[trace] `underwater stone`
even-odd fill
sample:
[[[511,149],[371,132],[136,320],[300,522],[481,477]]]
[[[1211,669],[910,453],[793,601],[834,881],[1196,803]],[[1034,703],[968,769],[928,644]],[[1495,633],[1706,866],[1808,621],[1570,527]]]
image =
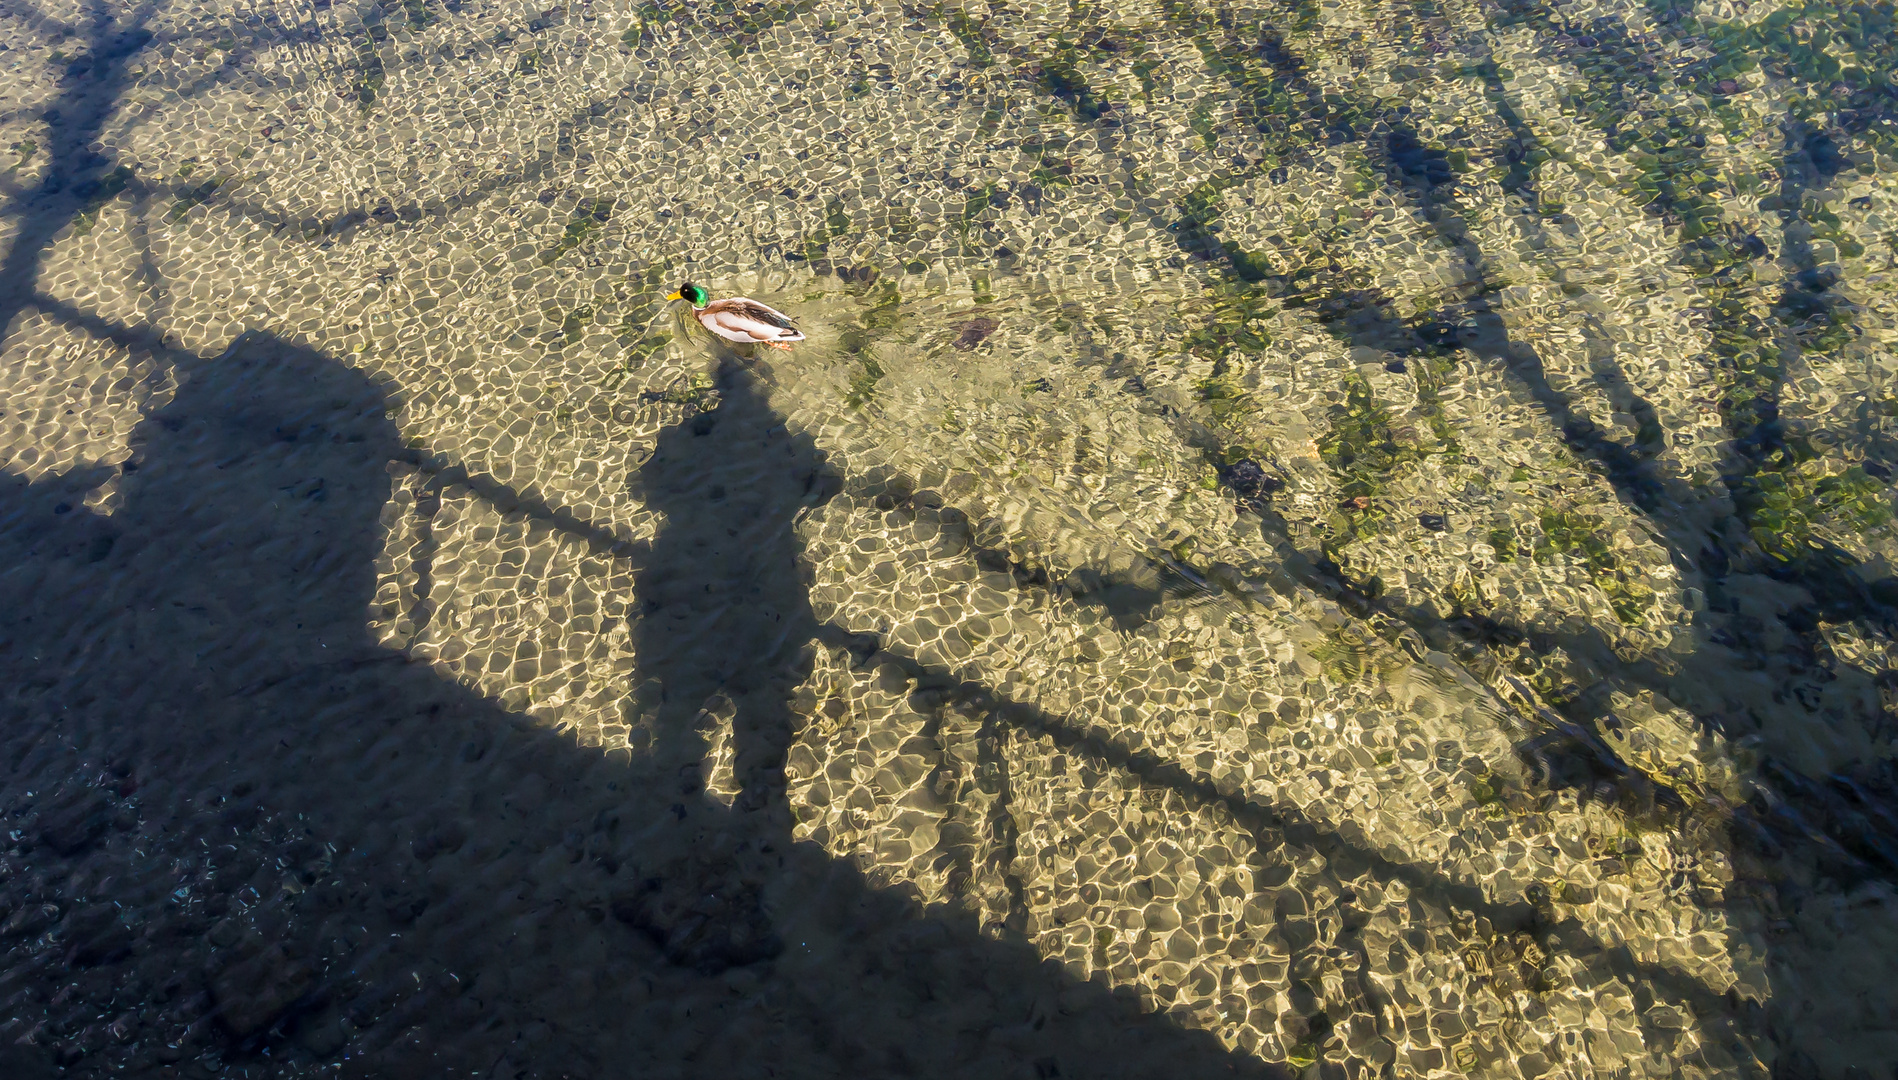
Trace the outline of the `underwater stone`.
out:
[[[1817,133],[1807,138],[1804,147],[1805,151],[1816,169],[1823,175],[1828,177],[1835,176],[1846,168],[1849,162],[1836,143],[1829,135]]]
[[[1260,501],[1283,488],[1284,484],[1280,478],[1268,474],[1257,461],[1247,458],[1218,469],[1219,479],[1236,494],[1249,501]]]
[[[222,1020],[235,1036],[242,1038],[266,1029],[300,999],[315,979],[309,967],[289,955],[281,945],[272,945],[255,955],[227,965],[211,979],[211,990]]]
[[[1455,323],[1439,320],[1421,324],[1415,328],[1415,333],[1425,345],[1442,348],[1455,348],[1460,345],[1459,330]]]
[[[105,796],[95,792],[53,813],[39,831],[41,840],[59,854],[70,856],[90,846],[96,838],[106,830],[111,820],[111,808]]]
[[[966,351],[974,348],[1000,327],[996,320],[988,318],[976,318],[961,325],[959,335],[952,344],[953,348]]]

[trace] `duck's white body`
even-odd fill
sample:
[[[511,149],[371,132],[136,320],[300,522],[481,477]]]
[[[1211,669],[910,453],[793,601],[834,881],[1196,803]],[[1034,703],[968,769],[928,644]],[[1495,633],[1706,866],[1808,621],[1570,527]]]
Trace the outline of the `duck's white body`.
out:
[[[724,340],[739,344],[762,344],[773,348],[788,349],[790,343],[804,340],[805,336],[788,317],[767,305],[743,296],[714,301],[693,309],[694,315],[703,326]]]

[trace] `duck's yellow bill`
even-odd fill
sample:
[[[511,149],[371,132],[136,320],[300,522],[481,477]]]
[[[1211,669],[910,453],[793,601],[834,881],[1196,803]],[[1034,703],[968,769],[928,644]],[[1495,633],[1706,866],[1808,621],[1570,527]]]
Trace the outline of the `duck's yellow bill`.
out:
[[[665,299],[669,301],[675,301],[684,299],[682,292],[675,291],[668,295]]]

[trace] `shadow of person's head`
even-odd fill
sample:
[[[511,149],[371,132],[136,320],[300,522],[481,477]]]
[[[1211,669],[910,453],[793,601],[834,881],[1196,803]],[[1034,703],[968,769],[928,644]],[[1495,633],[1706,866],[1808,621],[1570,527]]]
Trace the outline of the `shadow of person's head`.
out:
[[[360,372],[313,351],[265,335],[246,334],[218,357],[179,370],[174,397],[147,415],[134,431],[122,481],[123,506],[112,522],[127,547],[128,573],[149,575],[148,586],[224,619],[238,619],[273,638],[314,639],[330,650],[363,646],[383,540],[381,517],[390,497],[389,462],[402,450],[385,391]]]

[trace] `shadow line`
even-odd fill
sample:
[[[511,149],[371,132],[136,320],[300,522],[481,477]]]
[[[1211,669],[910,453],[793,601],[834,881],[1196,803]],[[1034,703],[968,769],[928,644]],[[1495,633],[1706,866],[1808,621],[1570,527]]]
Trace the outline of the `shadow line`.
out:
[[[1528,901],[1493,901],[1477,886],[1460,884],[1409,864],[1398,862],[1343,837],[1335,829],[1316,823],[1299,810],[1279,804],[1264,805],[1235,790],[1227,790],[1177,764],[1146,751],[1133,750],[1110,737],[1081,728],[1072,721],[998,695],[988,688],[885,648],[875,635],[854,633],[831,623],[819,627],[818,641],[850,653],[859,667],[883,660],[894,664],[922,689],[948,692],[959,702],[1018,729],[1047,738],[1064,751],[1084,756],[1180,796],[1194,807],[1219,807],[1254,835],[1262,851],[1290,844],[1317,850],[1330,862],[1363,867],[1382,881],[1403,881],[1415,893],[1447,908],[1457,908],[1483,916],[1502,932],[1529,930],[1565,952],[1579,957],[1602,956],[1617,976],[1664,986],[1672,997],[1692,1004],[1698,1015],[1711,1019],[1726,1014],[1729,1001],[1697,980],[1633,956],[1625,945],[1605,946],[1576,920],[1552,920],[1547,911]]]

